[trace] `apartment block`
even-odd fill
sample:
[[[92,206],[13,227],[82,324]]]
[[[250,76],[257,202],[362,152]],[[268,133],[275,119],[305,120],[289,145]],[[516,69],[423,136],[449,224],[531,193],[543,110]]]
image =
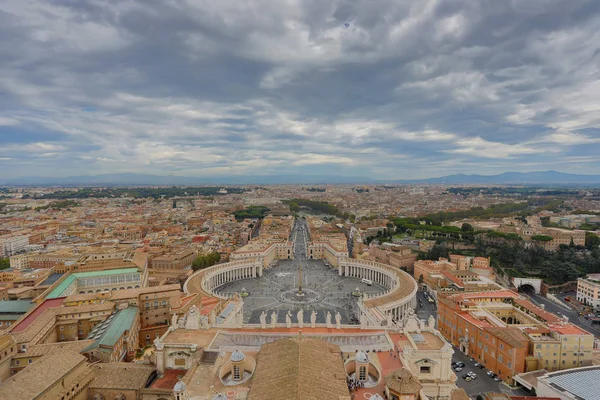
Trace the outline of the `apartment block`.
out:
[[[600,274],[590,274],[583,278],[578,278],[577,285],[576,300],[586,305],[592,306],[596,310],[600,309]]]
[[[512,381],[512,377],[517,374],[543,368],[551,370],[559,370],[591,365],[594,338],[592,334],[537,306],[510,290],[500,290],[491,292],[465,293],[438,296],[438,327],[441,333],[464,353],[474,358],[505,380]]]

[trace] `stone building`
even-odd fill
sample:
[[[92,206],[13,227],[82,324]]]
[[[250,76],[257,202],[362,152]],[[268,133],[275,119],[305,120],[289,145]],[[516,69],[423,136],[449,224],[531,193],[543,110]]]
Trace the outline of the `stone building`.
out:
[[[60,399],[71,400],[87,400],[89,387],[94,378],[94,374],[89,367],[85,357],[72,351],[64,350],[59,350],[45,356],[25,369],[6,380],[0,387],[0,398],[15,400],[53,400]]]

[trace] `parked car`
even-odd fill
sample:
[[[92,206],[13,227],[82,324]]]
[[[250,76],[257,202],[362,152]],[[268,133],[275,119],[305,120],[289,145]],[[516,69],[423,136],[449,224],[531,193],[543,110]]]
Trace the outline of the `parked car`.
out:
[[[457,362],[452,362],[451,365],[452,369],[453,368],[457,366]]]
[[[477,361],[474,365],[475,367],[479,367],[481,364],[478,362]]]
[[[465,367],[465,363],[461,362],[457,362],[457,366],[463,368]]]
[[[477,367],[480,369],[484,369],[486,367],[482,364],[481,364]]]
[[[462,378],[466,380],[466,379],[470,377],[469,374],[465,374],[461,376],[463,377]]]
[[[465,379],[466,382],[470,382],[473,378],[472,378],[469,376],[468,375]]]
[[[475,362],[475,359],[473,358],[468,359],[472,362]]]
[[[460,372],[464,369],[460,367],[455,367],[454,371],[455,370],[456,372]]]
[[[497,375],[494,379],[494,381],[499,382],[503,380],[499,377]]]

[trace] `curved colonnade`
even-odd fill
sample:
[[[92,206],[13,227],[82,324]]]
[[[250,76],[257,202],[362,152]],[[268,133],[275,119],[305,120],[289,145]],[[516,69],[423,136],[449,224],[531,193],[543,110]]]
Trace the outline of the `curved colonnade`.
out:
[[[184,285],[184,292],[190,294],[197,293],[203,296],[221,299],[227,299],[227,297],[214,293],[214,289],[227,283],[239,280],[254,278],[262,276],[262,263],[253,258],[251,259],[239,260],[226,263],[220,264],[198,271],[188,278]]]
[[[337,267],[339,275],[360,279],[369,279],[387,289],[385,292],[372,297],[364,297],[361,302],[364,306],[378,316],[378,320],[385,319],[387,315],[398,321],[411,308],[416,308],[417,283],[408,273],[384,264],[370,261],[360,260],[340,256]],[[233,281],[256,278],[262,276],[263,269],[261,261],[255,258],[239,260],[213,266],[197,272],[188,278],[184,285],[184,292],[190,294],[197,293],[202,296],[216,298],[225,300],[227,297],[214,293],[214,289]]]
[[[377,308],[385,314],[391,314],[392,318],[396,320],[400,320],[409,308],[416,309],[418,285],[411,275],[397,268],[384,264],[371,261],[360,260],[349,258],[341,258],[338,267],[340,276],[353,277],[359,279],[369,279],[388,289],[386,292],[363,300],[363,303],[368,309]]]

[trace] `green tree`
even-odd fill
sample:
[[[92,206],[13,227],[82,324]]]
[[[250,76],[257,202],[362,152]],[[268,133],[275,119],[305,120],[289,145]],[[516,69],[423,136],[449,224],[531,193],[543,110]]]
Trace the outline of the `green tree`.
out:
[[[423,283],[424,279],[423,274],[420,274],[419,278],[418,279],[418,284],[421,285]]]
[[[448,250],[445,245],[441,244],[436,244],[431,248],[427,254],[427,259],[432,260],[440,260],[438,259],[442,257],[444,258],[448,258],[449,254]]]
[[[600,237],[597,235],[591,232],[586,232],[585,239],[585,247],[590,250],[597,248],[600,246]]]
[[[469,232],[474,231],[474,229],[472,225],[468,223],[463,223],[461,227],[461,231],[464,232]]]
[[[207,254],[198,256],[192,263],[192,270],[195,271],[207,268],[218,263],[221,257],[218,252],[212,252]]]
[[[0,270],[2,270],[6,269],[10,267],[10,263],[9,258],[0,258]]]
[[[298,203],[294,201],[291,201],[289,204],[291,213],[292,212],[298,212],[300,209],[300,207]]]

